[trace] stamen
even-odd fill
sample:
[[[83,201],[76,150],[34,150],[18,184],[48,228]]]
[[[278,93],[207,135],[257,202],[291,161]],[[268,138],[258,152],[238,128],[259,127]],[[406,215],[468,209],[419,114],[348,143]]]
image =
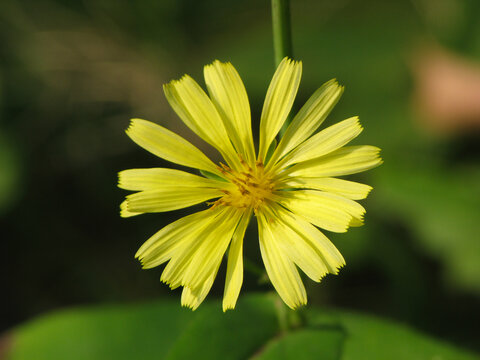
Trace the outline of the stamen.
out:
[[[218,206],[231,206],[240,209],[252,209],[255,213],[260,209],[265,206],[266,201],[272,198],[275,186],[270,177],[265,172],[264,165],[261,160],[256,160],[254,169],[249,165],[241,155],[238,155],[244,171],[236,170],[222,163],[216,168],[224,175],[231,185],[226,189],[221,190],[224,195],[221,198],[214,202],[212,208]]]

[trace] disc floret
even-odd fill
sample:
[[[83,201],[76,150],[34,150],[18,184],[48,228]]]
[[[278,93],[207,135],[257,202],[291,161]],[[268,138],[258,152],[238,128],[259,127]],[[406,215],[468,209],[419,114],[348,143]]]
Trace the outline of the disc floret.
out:
[[[225,195],[213,203],[213,207],[221,205],[235,207],[241,209],[252,209],[255,213],[272,199],[274,187],[271,176],[265,170],[264,163],[260,160],[256,161],[254,165],[249,165],[240,155],[240,160],[242,167],[240,170],[235,170],[222,163],[218,167],[218,169],[230,183],[228,187],[222,191]]]

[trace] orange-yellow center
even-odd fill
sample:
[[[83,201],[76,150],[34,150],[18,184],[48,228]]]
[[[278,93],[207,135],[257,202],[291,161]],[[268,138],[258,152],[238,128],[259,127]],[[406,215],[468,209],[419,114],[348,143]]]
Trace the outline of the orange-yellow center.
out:
[[[264,164],[258,160],[253,168],[246,163],[242,158],[241,160],[243,171],[236,171],[223,164],[218,168],[232,185],[223,191],[225,195],[215,202],[214,206],[222,205],[227,206],[232,206],[238,208],[252,208],[255,212],[261,207],[272,197],[273,185],[269,176],[265,173]]]

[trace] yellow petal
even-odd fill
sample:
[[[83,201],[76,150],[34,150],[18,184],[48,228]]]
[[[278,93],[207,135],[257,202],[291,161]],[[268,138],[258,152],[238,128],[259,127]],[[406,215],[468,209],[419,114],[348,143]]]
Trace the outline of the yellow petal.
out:
[[[151,268],[157,266],[170,259],[173,253],[178,249],[196,239],[198,235],[215,217],[217,213],[209,209],[183,217],[164,227],[152,236],[140,247],[135,256],[141,261],[144,268]]]
[[[223,235],[226,230],[225,225],[230,217],[231,209],[224,207],[218,207],[210,210],[213,214],[207,226],[202,228],[201,231],[196,232],[195,238],[188,242],[186,242],[173,254],[171,259],[165,268],[161,277],[161,281],[167,283],[171,288],[175,288],[179,286],[187,286],[193,289],[199,287],[192,284],[187,284],[183,281],[186,271],[192,260],[197,253],[199,248],[207,241],[215,238],[216,236]]]
[[[126,200],[122,202],[120,206],[120,216],[125,218],[143,214],[143,212],[130,212],[127,208],[127,202]]]
[[[258,158],[264,162],[268,148],[287,118],[293,104],[300,82],[302,70],[302,66],[301,62],[297,62],[285,57],[278,67],[274,75],[267,92],[262,112],[260,123],[260,134],[259,153]]]
[[[337,83],[336,80],[332,79],[320,87],[310,98],[296,115],[287,129],[278,146],[271,160],[271,164],[282,157],[301,143],[310,137],[323,122],[341,97],[344,88]]]
[[[188,267],[185,271],[183,277],[182,285],[192,288],[200,287],[208,278],[213,273],[217,271],[230,242],[233,234],[242,216],[242,212],[233,208],[229,208],[225,214],[225,218],[221,222],[217,222],[216,226],[204,240],[196,250]]]
[[[292,164],[318,158],[322,156],[338,149],[352,140],[360,134],[363,129],[360,125],[358,117],[352,117],[329,127],[321,131],[301,144],[282,159],[281,164],[285,167]]]
[[[317,252],[315,247],[311,245],[310,241],[303,234],[299,233],[287,225],[282,218],[286,216],[283,212],[278,212],[275,220],[270,224],[271,230],[279,246],[288,257],[292,261],[309,277],[318,283],[327,272],[328,274],[328,269],[324,263],[321,256]]]
[[[243,243],[244,237],[251,215],[251,211],[244,213],[233,235],[228,255],[227,269],[223,302],[223,311],[234,308],[239,295],[243,280]]]
[[[373,187],[359,183],[336,178],[324,177],[294,177],[285,182],[285,187],[288,188],[309,189],[326,191],[335,193],[349,199],[356,200],[365,199]]]
[[[302,237],[309,249],[312,249],[320,257],[328,272],[333,274],[337,274],[339,269],[340,268],[345,265],[345,260],[338,250],[325,235],[307,221],[296,215],[281,209],[278,216],[285,225]]]
[[[381,164],[382,160],[379,155],[380,149],[376,147],[367,145],[360,146],[350,146],[341,148],[329,154],[322,157],[297,164],[284,171],[283,176],[287,174],[293,177],[297,176],[312,177],[320,177],[339,176],[353,174],[371,169]]]
[[[239,75],[231,63],[222,63],[217,60],[210,65],[204,66],[204,76],[208,91],[211,98],[223,120],[229,136],[237,151],[242,154],[249,163],[253,163],[255,157],[252,134],[250,108],[247,94],[243,83]]]
[[[164,168],[150,168],[146,169],[130,169],[119,172],[119,182],[118,186],[123,189],[136,191],[151,190],[162,188],[168,188],[172,191],[180,186],[182,187],[203,188],[220,188],[224,187],[226,183],[185,172],[180,170]]]
[[[279,201],[285,207],[294,213],[300,215],[318,227],[335,232],[345,232],[352,223],[353,218],[362,219],[365,210],[361,205],[351,200],[329,193],[312,190],[287,191]]]
[[[200,86],[189,76],[187,74],[179,80],[176,80],[164,85],[164,91],[167,99],[172,108],[188,127],[209,144],[218,149],[230,166],[239,167],[236,153],[229,139],[223,122],[217,110],[211,100]]]
[[[129,127],[126,132],[129,137],[136,143],[148,151],[166,160],[185,166],[209,171],[221,176],[221,174],[217,169],[216,165],[212,162],[196,147],[178,135],[168,130],[161,126],[145,120],[139,119],[132,119]]]
[[[194,311],[201,304],[208,294],[213,284],[214,280],[216,276],[216,271],[203,283],[201,287],[194,289],[188,288],[190,287],[185,286],[182,292],[181,301],[182,306],[188,307]]]
[[[307,300],[306,292],[303,284],[297,269],[284,250],[279,247],[276,237],[284,235],[282,234],[273,234],[270,224],[270,220],[274,222],[276,220],[266,218],[264,214],[259,213],[257,217],[258,222],[259,240],[261,253],[267,273],[274,287],[282,299],[290,308],[294,309],[301,305],[306,304]]]
[[[191,206],[223,195],[221,191],[217,189],[204,188],[200,190],[195,188],[180,185],[173,190],[170,188],[161,188],[157,190],[150,190],[138,192],[127,196],[126,198],[127,204],[127,210],[130,212],[163,212],[175,210]]]

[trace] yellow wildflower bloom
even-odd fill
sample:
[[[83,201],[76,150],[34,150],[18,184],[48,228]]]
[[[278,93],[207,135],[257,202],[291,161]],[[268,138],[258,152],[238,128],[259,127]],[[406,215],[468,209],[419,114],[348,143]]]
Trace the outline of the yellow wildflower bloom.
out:
[[[336,274],[345,263],[341,254],[318,228],[336,232],[345,232],[349,227],[362,225],[365,209],[354,200],[364,199],[371,190],[370,186],[341,179],[335,177],[365,171],[381,164],[378,148],[371,146],[344,146],[363,131],[357,117],[350,118],[314,134],[341,96],[344,88],[332,79],[316,91],[293,119],[279,143],[272,149],[276,137],[290,111],[300,83],[302,63],[285,58],[276,70],[267,93],[260,120],[258,154],[255,150],[252,134],[249,102],[245,88],[235,68],[229,63],[214,62],[203,69],[209,95],[188,75],[163,86],[167,100],[184,123],[201,138],[218,150],[226,163],[215,164],[196,147],[181,137],[159,125],[140,119],[133,119],[127,133],[135,143],[159,157],[180,165],[209,172],[218,176],[205,177],[178,170],[162,168],[124,170],[119,173],[119,187],[137,192],[127,196],[121,207],[121,215],[127,217],[149,212],[164,212],[183,208],[207,201],[207,209],[182,218],[164,227],[145,242],[135,255],[146,269],[168,262],[160,279],[173,289],[182,286],[182,305],[196,309],[210,291],[223,257],[228,250],[227,271],[223,303],[223,310],[234,308],[243,282],[243,238],[252,214],[257,218],[261,254],[270,280],[288,307],[295,308],[307,302],[306,292],[297,268],[318,283],[326,273]]]

